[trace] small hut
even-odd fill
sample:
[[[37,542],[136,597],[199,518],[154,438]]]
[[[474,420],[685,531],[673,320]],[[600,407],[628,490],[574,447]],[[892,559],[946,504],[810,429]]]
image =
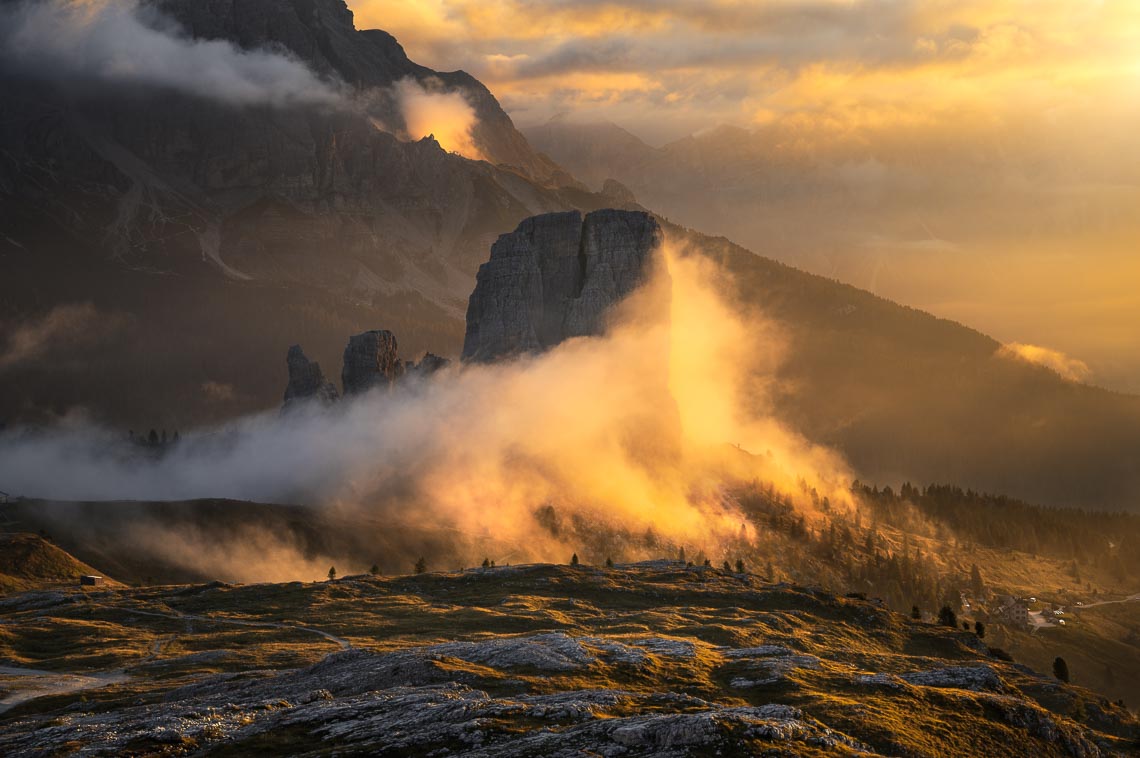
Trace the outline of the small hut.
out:
[[[97,575],[85,575],[80,577],[80,582],[81,586],[95,586],[104,584],[104,577]]]

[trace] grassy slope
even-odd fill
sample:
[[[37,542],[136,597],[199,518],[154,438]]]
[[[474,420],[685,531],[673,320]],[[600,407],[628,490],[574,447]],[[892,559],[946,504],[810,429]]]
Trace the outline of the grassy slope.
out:
[[[543,566],[389,578],[352,577],[332,583],[150,588],[89,595],[84,602],[5,612],[5,633],[0,639],[1,654],[26,665],[69,670],[136,665],[132,682],[88,694],[87,708],[106,709],[140,698],[157,701],[163,692],[200,673],[304,665],[336,649],[296,630],[249,629],[204,621],[180,621],[132,613],[131,609],[304,624],[348,638],[355,646],[382,651],[448,640],[554,631],[624,640],[652,636],[686,639],[696,646],[692,658],[651,655],[650,665],[633,671],[604,664],[562,674],[498,669],[446,658],[435,664],[449,676],[485,690],[548,692],[599,687],[651,692],[670,690],[730,704],[787,703],[887,754],[930,755],[1061,755],[1061,747],[1012,726],[988,695],[952,688],[875,686],[857,683],[859,673],[899,674],[957,665],[993,665],[1009,695],[1046,707],[1066,730],[1078,719],[1093,724],[1121,750],[1136,734],[1136,723],[1122,711],[1102,707],[1094,696],[987,658],[970,634],[913,622],[868,604],[800,588],[765,585],[754,578],[673,565],[613,569]],[[775,644],[821,660],[818,667],[796,668],[774,684],[742,689],[731,680],[751,674],[746,663],[723,657],[719,648]],[[39,700],[14,713],[45,715],[75,700],[75,695]],[[519,728],[505,723],[488,728]]]
[[[227,574],[173,563],[160,552],[144,552],[126,536],[128,524],[156,522],[175,532],[191,531],[219,544],[240,543],[246,528],[268,531],[312,554],[330,555],[342,573],[362,571],[378,560],[385,572],[407,571],[418,554],[433,556],[434,564],[457,565],[463,561],[449,557],[449,547],[428,535],[403,534],[358,522],[340,523],[314,509],[220,500],[179,503],[148,503],[90,504],[25,502],[14,512],[26,530],[46,529],[58,544],[81,558],[133,583],[232,580]],[[1058,654],[1069,660],[1075,681],[1115,700],[1121,698],[1133,707],[1140,702],[1140,648],[1122,641],[1133,631],[1140,635],[1140,603],[1091,608],[1062,628],[1050,628],[1029,634],[1002,627],[985,616],[962,614],[962,619],[988,621],[988,642],[1010,650],[1018,660],[1046,672]],[[921,550],[949,586],[966,588],[971,564],[981,566],[987,587],[996,595],[1011,594],[1064,604],[1125,596],[1140,590],[1140,584],[1125,584],[1087,564],[1079,582],[1069,572],[1070,561],[1020,552],[959,543],[951,533],[907,536],[912,551]],[[835,563],[814,555],[802,542],[763,527],[752,551],[742,556],[753,570],[763,572],[769,560],[773,561],[774,579],[824,587],[838,593],[869,588],[848,585]],[[888,524],[876,525],[881,551],[901,554],[905,532]],[[584,560],[601,564],[605,556],[580,548]],[[711,556],[719,566],[721,556]]]
[[[103,575],[100,571],[78,560],[63,550],[35,534],[16,533],[12,534],[0,534],[0,594],[4,594],[61,585],[76,586],[81,575]]]

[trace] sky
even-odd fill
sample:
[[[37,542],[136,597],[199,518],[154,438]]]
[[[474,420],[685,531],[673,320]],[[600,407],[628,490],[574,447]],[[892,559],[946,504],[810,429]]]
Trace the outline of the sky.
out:
[[[1140,0],[1091,0],[621,0],[349,0],[359,28],[382,27],[396,36],[414,60],[441,70],[466,69],[489,86],[519,126],[539,124],[556,115],[615,122],[656,147],[725,123],[755,131],[757,165],[792,198],[771,209],[783,222],[715,228],[706,211],[690,224],[710,233],[722,233],[759,252],[978,328],[1003,341],[1058,351],[1089,366],[1088,380],[1117,390],[1140,391],[1140,139]],[[749,208],[724,207],[737,221]]]
[[[987,119],[1030,115],[1057,120],[1089,107],[1136,112],[1140,91],[1140,4],[1132,0],[930,0],[775,0],[768,2],[729,0],[349,0],[359,27],[381,27],[396,35],[414,60],[436,68],[463,68],[489,85],[517,121],[538,121],[560,111],[589,112],[608,117],[657,144],[717,122],[747,125],[794,117],[817,127],[847,130],[936,124],[947,118]]]

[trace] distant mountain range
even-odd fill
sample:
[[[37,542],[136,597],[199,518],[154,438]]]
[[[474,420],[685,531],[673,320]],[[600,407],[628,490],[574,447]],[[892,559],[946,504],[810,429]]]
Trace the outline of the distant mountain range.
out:
[[[6,68],[0,76],[0,347],[0,421],[45,421],[78,406],[122,427],[182,429],[280,405],[287,346],[299,342],[326,367],[338,365],[346,335],[383,327],[398,334],[402,354],[414,359],[424,349],[455,357],[463,344],[463,310],[491,243],[530,215],[557,210],[637,207],[619,185],[591,193],[608,169],[651,166],[660,152],[611,126],[580,133],[575,148],[590,160],[562,162],[540,130],[521,135],[487,89],[465,73],[437,73],[411,62],[390,34],[355,30],[344,0],[262,0],[246,3],[153,0],[195,40],[228,40],[241,49],[286,51],[324,79],[338,81],[356,95],[374,93],[364,107],[340,108],[240,106],[157,88],[104,88],[94,93],[44,83],[43,77]],[[1140,399],[1067,382],[1051,372],[994,355],[1000,345],[977,332],[752,254],[726,240],[667,224],[668,233],[689,238],[736,277],[733,292],[786,326],[792,345],[776,391],[782,413],[813,439],[838,446],[866,479],[949,481],[1044,502],[1136,509],[1140,495]],[[385,92],[408,78],[435,92],[461,94],[479,116],[472,137],[483,162],[447,152],[433,139],[401,140],[401,112]],[[706,173],[697,158],[713,139],[722,149],[739,134],[696,137],[670,150],[693,158],[644,176],[661,194],[630,184],[640,201],[664,216],[675,217],[667,198],[700,194],[724,178]],[[735,151],[735,172],[762,179],[767,164],[742,147]],[[723,186],[693,213],[734,213]],[[748,188],[749,202],[778,196],[786,187]]]

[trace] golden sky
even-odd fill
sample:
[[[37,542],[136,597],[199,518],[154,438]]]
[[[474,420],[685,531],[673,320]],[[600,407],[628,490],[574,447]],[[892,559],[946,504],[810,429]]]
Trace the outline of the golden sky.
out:
[[[918,2],[908,0],[649,0],[349,0],[360,28],[380,27],[396,35],[414,60],[441,70],[464,68],[489,85],[518,122],[536,121],[560,111],[590,112],[617,121],[658,142],[708,125],[709,120],[745,125],[794,116],[819,128],[846,130],[935,123],[948,117],[979,119],[1031,115],[1061,120],[1091,106],[1136,111],[1140,100],[1140,6],[1136,0],[962,0]]]

